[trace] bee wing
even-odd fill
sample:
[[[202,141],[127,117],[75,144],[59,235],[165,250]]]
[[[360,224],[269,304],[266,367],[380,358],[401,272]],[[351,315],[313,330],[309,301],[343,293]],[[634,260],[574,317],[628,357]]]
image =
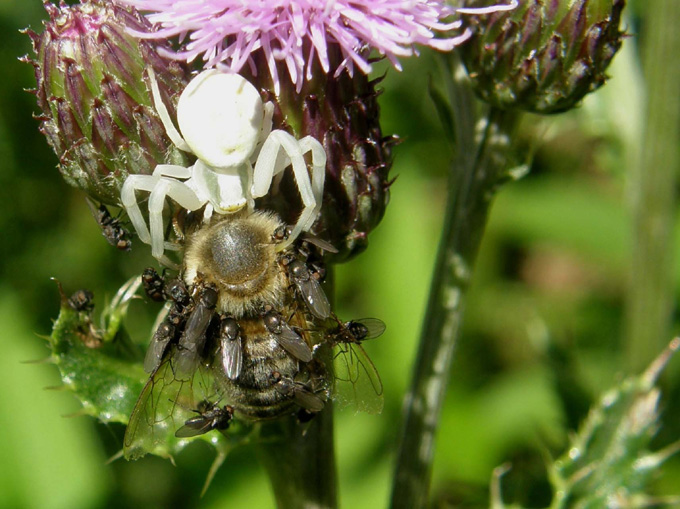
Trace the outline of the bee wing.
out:
[[[364,319],[355,320],[353,321],[365,327],[366,333],[362,339],[373,339],[378,337],[382,335],[386,329],[386,325],[382,320],[375,318],[362,318]]]
[[[329,318],[331,311],[331,307],[327,297],[320,284],[316,279],[312,278],[306,281],[296,281],[298,288],[305,299],[307,305],[312,314],[318,318],[322,319]]]
[[[171,351],[151,375],[135,405],[124,436],[124,454],[127,459],[136,459],[150,453],[168,457],[178,443],[174,432],[196,415],[192,410],[198,407],[198,402],[214,398],[213,381],[203,369],[196,370],[191,378],[184,380],[176,378],[173,358],[175,351]]]
[[[287,325],[286,323],[282,324],[281,333],[270,333],[273,338],[277,341],[279,345],[296,358],[304,362],[309,362],[313,358],[311,350],[303,338]]]
[[[222,338],[221,345],[222,363],[227,377],[231,380],[235,380],[240,375],[242,364],[242,341],[241,337],[238,337],[233,340],[226,338]]]
[[[175,432],[175,437],[180,438],[188,438],[207,433],[213,429],[212,420],[207,418],[204,416],[196,416],[186,421],[184,425]]]
[[[360,344],[344,343],[338,343],[334,357],[335,385],[332,398],[341,406],[354,406],[356,410],[373,414],[379,414],[383,408],[383,386],[379,375],[373,363]]]

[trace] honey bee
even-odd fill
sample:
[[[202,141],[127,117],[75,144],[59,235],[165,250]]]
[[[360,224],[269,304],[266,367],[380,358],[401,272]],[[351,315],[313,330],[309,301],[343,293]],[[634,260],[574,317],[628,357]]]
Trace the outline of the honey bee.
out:
[[[186,235],[184,260],[179,279],[190,298],[182,300],[168,283],[152,285],[154,295],[162,294],[171,307],[153,335],[144,368],[152,373],[133,411],[125,438],[125,455],[135,458],[160,446],[160,437],[184,438],[208,433],[226,421],[225,413],[250,421],[275,418],[304,410],[317,413],[322,408],[330,390],[323,364],[314,360],[314,350],[325,338],[318,331],[325,321],[320,319],[318,302],[328,301],[319,285],[296,282],[283,259],[293,258],[301,264],[300,272],[304,273],[306,266],[292,247],[281,253],[273,233],[283,225],[276,215],[257,211],[229,216],[216,216],[212,222]],[[316,380],[314,390],[307,389],[304,380]],[[215,403],[223,400],[229,405],[229,413]],[[309,297],[313,292],[315,305],[311,305]]]

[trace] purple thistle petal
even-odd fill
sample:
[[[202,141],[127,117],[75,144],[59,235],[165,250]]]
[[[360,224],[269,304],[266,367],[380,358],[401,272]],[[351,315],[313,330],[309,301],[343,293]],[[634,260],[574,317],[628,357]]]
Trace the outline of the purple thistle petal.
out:
[[[357,67],[362,74],[370,72],[371,66],[367,59],[370,50],[374,50],[399,69],[399,58],[417,54],[415,45],[423,45],[447,52],[471,36],[467,30],[460,32],[462,22],[455,17],[460,14],[473,15],[514,8],[517,0],[505,0],[505,5],[480,9],[459,9],[446,5],[442,0],[249,0],[115,0],[119,3],[133,6],[142,11],[151,12],[146,16],[158,29],[152,34],[135,34],[145,38],[165,38],[178,37],[184,44],[181,50],[167,55],[173,58],[190,62],[200,57],[208,68],[222,64],[235,73],[247,65],[253,70],[252,53],[262,50],[275,86],[275,93],[279,92],[279,79],[276,62],[283,62],[298,92],[305,81],[311,79],[311,67],[315,57],[324,72],[338,75],[346,69],[351,76]],[[343,61],[333,69],[328,50],[329,44],[338,44]]]

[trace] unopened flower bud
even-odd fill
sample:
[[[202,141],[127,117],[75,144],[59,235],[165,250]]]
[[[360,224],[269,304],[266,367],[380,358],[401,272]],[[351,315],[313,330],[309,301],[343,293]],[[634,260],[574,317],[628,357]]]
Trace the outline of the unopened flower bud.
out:
[[[511,11],[494,13],[489,15],[465,18],[474,32],[473,38],[461,47],[465,64],[479,96],[493,105],[505,109],[516,108],[538,113],[554,113],[572,108],[588,93],[600,87],[607,78],[605,72],[614,55],[621,46],[623,34],[618,28],[625,0],[578,0],[572,1],[540,0],[519,1],[519,6]],[[489,0],[466,0],[465,7],[478,7],[493,3]]]
[[[161,58],[152,44],[129,35],[128,30],[151,31],[150,24],[133,10],[97,0],[86,0],[72,8],[62,2],[59,6],[44,2],[49,17],[41,34],[27,30],[37,58],[24,60],[34,65],[37,86],[34,91],[42,114],[38,115],[41,130],[59,158],[59,168],[67,183],[84,190],[92,197],[103,203],[118,205],[121,185],[129,174],[150,174],[158,163],[185,163],[185,156],[171,144],[152,102],[146,69],[153,68],[165,103],[172,106],[188,81],[182,64]]]

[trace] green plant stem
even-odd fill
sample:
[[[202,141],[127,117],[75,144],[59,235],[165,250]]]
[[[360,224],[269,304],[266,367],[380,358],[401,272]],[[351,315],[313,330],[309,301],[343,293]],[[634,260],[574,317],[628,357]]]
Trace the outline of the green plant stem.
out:
[[[465,133],[474,133],[474,116],[470,114],[469,107],[461,97],[460,90],[451,90],[449,94],[458,155],[451,170],[449,181],[449,199],[434,273],[411,386],[405,400],[404,417],[395,472],[391,506],[395,508],[421,508],[427,505],[436,431],[449,377],[449,370],[461,325],[466,295],[472,273],[472,269],[483,234],[493,197],[506,169],[506,159],[517,118],[517,113],[492,109],[477,150]]]
[[[333,509],[337,507],[337,480],[334,447],[333,418],[333,405],[329,403],[307,424],[300,424],[295,416],[262,424],[260,442],[257,446],[259,460],[266,470],[273,488],[277,506],[282,509],[297,509],[326,508]],[[323,361],[327,367],[332,368],[332,350],[325,346],[318,349],[315,356]],[[333,305],[333,268],[328,266],[324,290]]]
[[[661,351],[671,335],[674,278],[673,267],[673,232],[676,210],[676,189],[680,158],[680,95],[677,90],[680,79],[680,65],[671,65],[673,56],[680,54],[680,3],[676,0],[651,0],[646,10],[646,38],[642,59],[647,88],[646,126],[641,157],[631,173],[631,185],[633,224],[633,236],[627,307],[626,353],[629,372],[639,372]]]
[[[287,509],[306,508],[337,508],[336,473],[333,440],[333,418],[332,405],[328,404],[306,427],[293,418],[277,421],[263,425],[262,442],[258,447],[258,455],[270,478],[278,507]]]

